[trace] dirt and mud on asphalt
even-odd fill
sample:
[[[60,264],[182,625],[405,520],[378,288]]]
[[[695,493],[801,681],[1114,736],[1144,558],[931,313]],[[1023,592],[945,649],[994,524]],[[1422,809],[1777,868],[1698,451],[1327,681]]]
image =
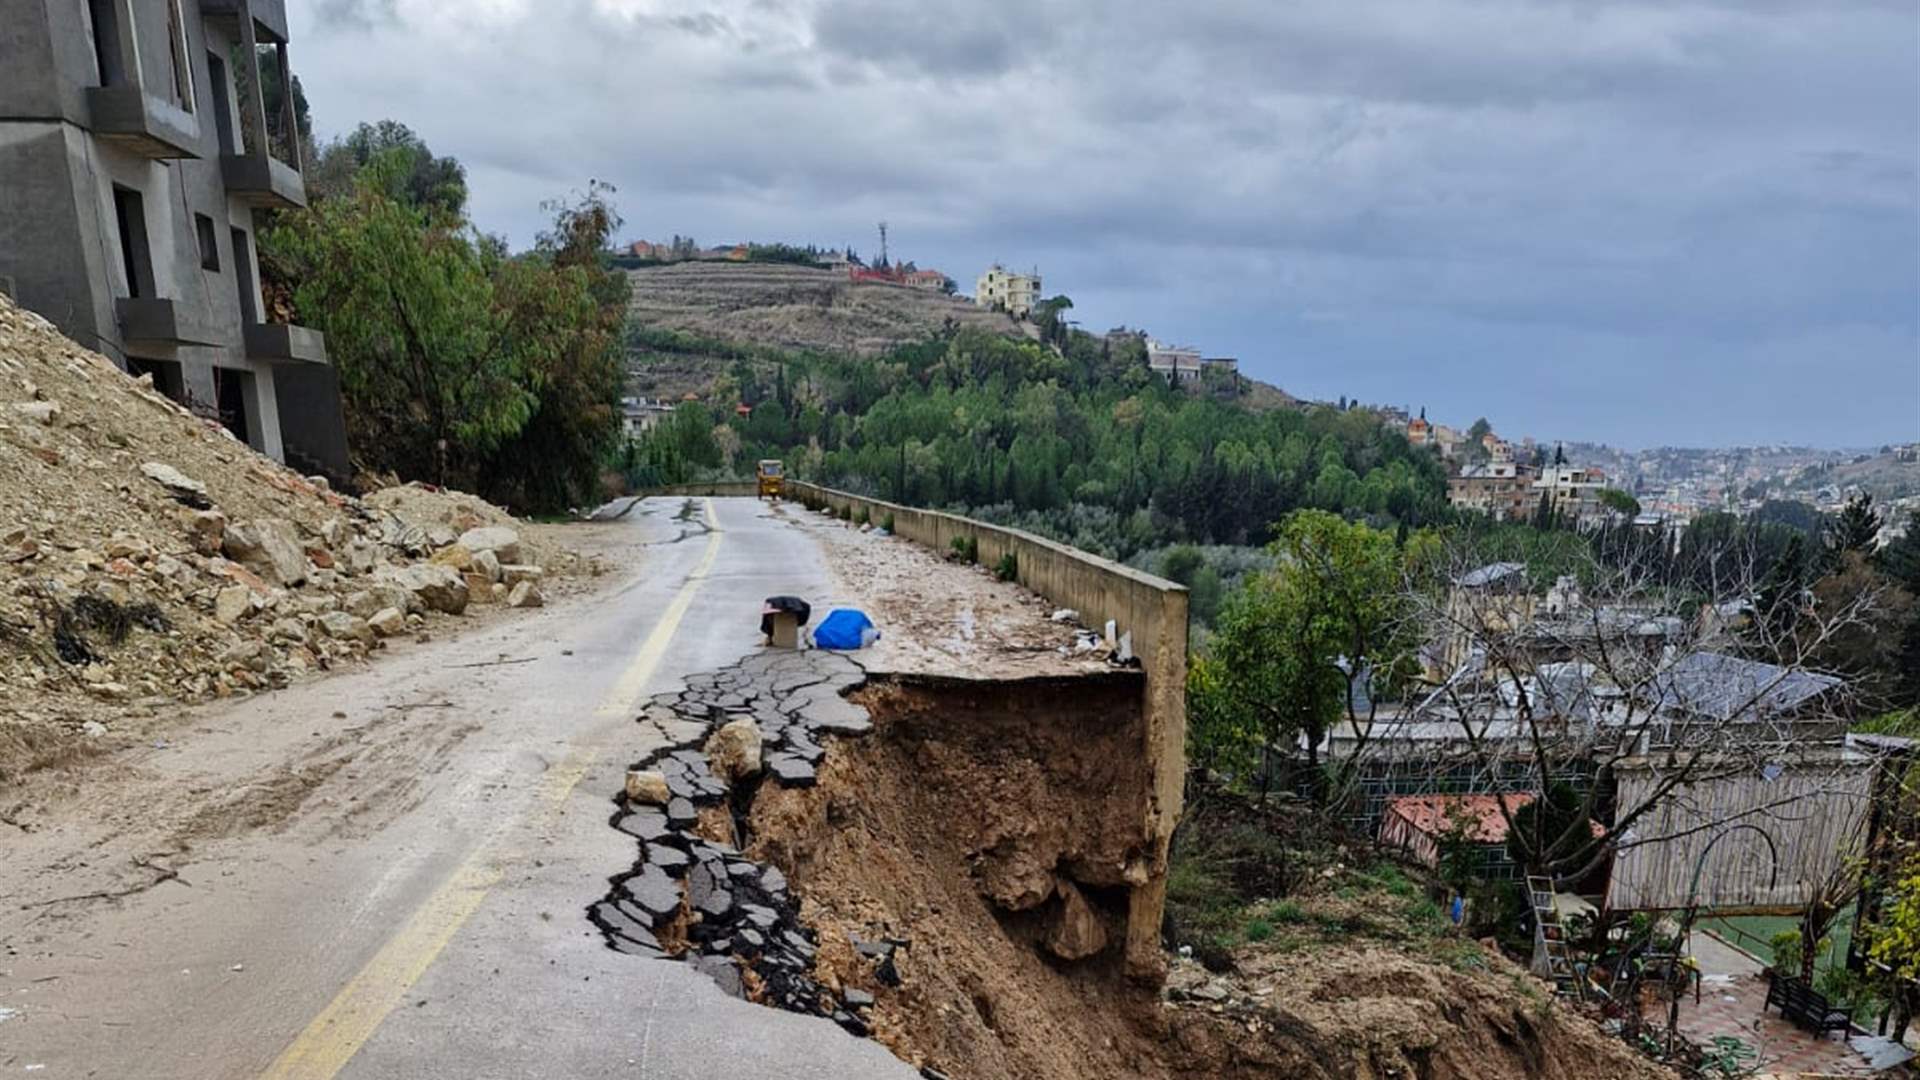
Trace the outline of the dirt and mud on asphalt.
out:
[[[986,567],[953,560],[870,525],[858,526],[786,501],[773,511],[816,537],[826,553],[829,569],[840,584],[840,593],[816,607],[816,618],[840,603],[864,608],[882,630],[882,638],[860,657],[869,670],[986,679],[1098,673],[1110,667],[1074,620],[1054,618],[1056,606],[1015,583],[998,581]]]

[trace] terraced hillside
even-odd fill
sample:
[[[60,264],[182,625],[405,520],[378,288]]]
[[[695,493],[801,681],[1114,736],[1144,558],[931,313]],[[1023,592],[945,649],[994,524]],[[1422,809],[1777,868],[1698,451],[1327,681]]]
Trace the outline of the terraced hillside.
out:
[[[875,355],[901,343],[919,341],[951,322],[1015,336],[1038,336],[1034,326],[934,291],[871,283],[853,284],[840,272],[776,263],[693,262],[630,270],[632,326],[642,330],[672,330],[701,339],[751,346]],[[715,352],[637,348],[632,358],[632,392],[671,399],[687,392],[702,393],[736,358]]]

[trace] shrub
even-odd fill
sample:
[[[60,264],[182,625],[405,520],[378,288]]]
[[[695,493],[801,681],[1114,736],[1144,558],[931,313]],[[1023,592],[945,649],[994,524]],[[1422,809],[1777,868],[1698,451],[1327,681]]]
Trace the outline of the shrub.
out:
[[[895,529],[895,516],[890,511],[883,520],[881,527],[890,534],[894,533]]]
[[[1270,906],[1267,913],[1269,918],[1282,924],[1300,925],[1308,922],[1310,917],[1304,907],[1297,900],[1288,899],[1277,902]]]
[[[1247,941],[1256,943],[1268,940],[1273,936],[1274,928],[1270,923],[1259,917],[1255,917],[1248,922],[1244,930],[1244,935]]]
[[[1015,555],[1010,552],[1002,555],[995,568],[995,574],[999,581],[1008,582],[1016,580],[1018,576],[1017,560]]]
[[[1802,935],[1798,929],[1788,929],[1775,934],[1770,940],[1773,968],[1782,975],[1797,975],[1801,965]]]
[[[954,553],[963,561],[970,563],[978,562],[978,549],[977,538],[970,536],[956,536],[950,541],[950,546]]]
[[[864,525],[869,523],[870,519],[869,511],[863,507],[854,513],[852,520],[855,525]]]

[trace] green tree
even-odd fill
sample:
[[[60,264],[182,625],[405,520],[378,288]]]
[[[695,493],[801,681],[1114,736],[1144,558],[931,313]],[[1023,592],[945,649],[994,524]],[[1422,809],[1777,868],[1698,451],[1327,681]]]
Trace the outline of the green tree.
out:
[[[1632,495],[1623,490],[1612,488],[1604,488],[1598,494],[1599,501],[1608,508],[1630,519],[1638,516],[1641,510],[1640,505]]]
[[[496,304],[503,318],[503,331],[515,335],[514,350],[524,358],[523,382],[533,394],[534,408],[518,432],[495,449],[483,474],[488,495],[517,506],[552,512],[596,497],[599,468],[616,447],[619,403],[625,380],[623,334],[629,289],[627,275],[611,267],[607,248],[622,221],[612,202],[613,187],[593,180],[586,191],[569,200],[551,200],[543,207],[554,215],[552,228],[540,235],[533,256],[511,261],[496,277]]]
[[[1825,538],[1829,552],[1837,554],[1849,552],[1870,553],[1874,550],[1882,518],[1873,508],[1871,495],[1863,493],[1852,497],[1842,510],[1828,525]]]
[[[377,159],[388,158],[390,163],[373,176],[384,194],[396,201],[424,211],[445,221],[457,220],[464,214],[467,198],[466,170],[455,158],[436,156],[419,135],[400,121],[383,120],[373,124],[361,123],[351,133],[323,147],[309,177],[309,189],[319,200],[339,195],[351,195],[364,179],[362,172]]]
[[[1531,801],[1512,812],[1507,847],[1509,858],[1531,874],[1551,874],[1553,868],[1584,864],[1600,846],[1592,834],[1587,813],[1587,802],[1579,792],[1563,781],[1552,781],[1547,787],[1544,798]]]
[[[1188,668],[1187,696],[1188,704],[1188,757],[1193,767],[1244,779],[1261,760],[1261,732],[1248,711],[1237,707],[1226,689],[1226,677],[1222,662],[1202,655],[1193,659]]]
[[[1283,523],[1270,549],[1277,561],[1273,570],[1252,576],[1223,605],[1209,655],[1220,665],[1219,693],[1224,707],[1237,717],[1233,725],[1258,731],[1263,754],[1304,744],[1315,790],[1324,800],[1341,786],[1320,776],[1321,745],[1337,722],[1359,720],[1357,701],[1365,695],[1357,680],[1395,669],[1409,652],[1400,616],[1403,599],[1400,556],[1391,534],[1320,511],[1298,511]]]
[[[397,201],[389,195],[412,164],[407,152],[397,149],[374,158],[356,182],[352,196],[325,200],[300,213],[287,215],[262,241],[290,269],[300,320],[325,332],[345,403],[351,442],[364,465],[444,482],[519,430],[536,405],[536,395],[522,383],[522,358],[513,347],[526,341],[499,333],[490,276],[499,254],[461,229],[431,225],[422,209]]]

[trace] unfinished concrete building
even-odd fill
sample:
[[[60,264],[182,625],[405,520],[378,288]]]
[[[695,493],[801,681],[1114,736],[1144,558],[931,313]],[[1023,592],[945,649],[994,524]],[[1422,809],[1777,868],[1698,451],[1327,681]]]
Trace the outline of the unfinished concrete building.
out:
[[[349,464],[337,382],[318,331],[273,320],[262,301],[255,236],[263,212],[305,205],[301,152],[291,93],[270,119],[263,88],[289,84],[285,0],[0,0],[0,287],[83,344],[111,357],[132,374],[150,374],[157,389],[226,427],[254,448],[305,470],[345,475]]]

